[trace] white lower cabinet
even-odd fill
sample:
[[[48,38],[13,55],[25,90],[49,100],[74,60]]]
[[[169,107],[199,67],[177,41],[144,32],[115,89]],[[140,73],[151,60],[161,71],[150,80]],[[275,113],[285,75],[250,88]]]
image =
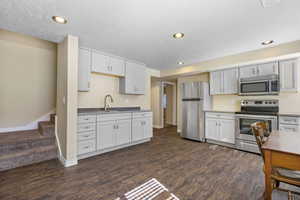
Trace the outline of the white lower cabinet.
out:
[[[288,116],[284,115],[286,116],[280,116],[279,119],[279,130],[285,132],[299,132],[300,128],[300,117],[296,116]]]
[[[116,125],[116,145],[120,145],[127,144],[131,142],[131,120],[120,120]]]
[[[106,148],[110,148],[116,145],[115,125],[115,122],[113,121],[108,121],[106,122],[98,122],[97,125],[97,150],[106,149]]]
[[[139,143],[145,142],[150,140],[153,135],[152,126],[152,112],[134,112],[132,113],[104,114],[84,115],[78,117],[78,158],[80,159],[88,157],[128,146]]]
[[[150,138],[153,136],[152,125],[152,118],[148,117],[144,117],[146,118],[137,118],[132,120],[132,140],[133,142],[141,140],[148,138]]]
[[[234,114],[228,113],[213,113],[208,112],[206,113],[205,130],[205,135],[206,139],[214,140],[215,141],[233,144],[235,144],[235,118]]]

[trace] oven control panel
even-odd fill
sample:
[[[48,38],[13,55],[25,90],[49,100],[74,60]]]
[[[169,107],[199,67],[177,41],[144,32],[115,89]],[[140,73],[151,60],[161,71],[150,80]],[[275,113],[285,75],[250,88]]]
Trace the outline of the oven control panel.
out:
[[[241,102],[241,106],[246,106],[244,107],[250,106],[261,107],[259,106],[270,107],[277,107],[279,105],[279,101],[276,99],[274,100],[242,100]]]

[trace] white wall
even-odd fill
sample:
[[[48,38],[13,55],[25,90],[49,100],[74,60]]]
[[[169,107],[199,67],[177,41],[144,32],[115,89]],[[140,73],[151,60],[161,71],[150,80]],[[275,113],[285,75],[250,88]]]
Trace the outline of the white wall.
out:
[[[28,36],[0,29],[0,106],[0,131],[10,130],[12,131],[22,127],[35,128],[37,124],[35,121],[40,118],[46,115],[46,116],[54,110],[56,105],[56,81],[57,59],[57,44]]]
[[[150,79],[151,73],[147,71],[145,92],[146,91],[145,95],[125,95],[119,93],[119,78],[117,77],[107,75],[103,75],[95,73],[91,73],[91,88],[89,92],[78,92],[78,108],[97,108],[104,107],[104,98],[106,94],[111,94],[114,100],[112,104],[113,107],[122,107],[135,106],[139,106],[143,109],[151,109],[150,84]]]

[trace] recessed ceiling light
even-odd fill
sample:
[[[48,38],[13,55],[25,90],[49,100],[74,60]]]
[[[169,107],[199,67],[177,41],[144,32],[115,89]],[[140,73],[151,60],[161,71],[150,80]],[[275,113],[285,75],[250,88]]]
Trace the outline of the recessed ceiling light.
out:
[[[67,22],[68,21],[64,18],[59,16],[53,16],[52,19],[54,21],[57,23],[62,24],[66,24]]]
[[[261,43],[263,45],[268,45],[274,43],[274,41],[272,40],[268,40]]]
[[[174,36],[173,37],[177,39],[182,38],[184,37],[184,33],[176,33],[172,35]]]
[[[185,63],[181,61],[178,62],[179,65],[183,65]]]

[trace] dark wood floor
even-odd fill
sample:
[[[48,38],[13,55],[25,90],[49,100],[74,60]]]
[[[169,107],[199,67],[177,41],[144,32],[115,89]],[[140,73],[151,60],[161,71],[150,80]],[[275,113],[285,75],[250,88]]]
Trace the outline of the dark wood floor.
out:
[[[79,165],[68,168],[64,168],[55,160],[16,169],[0,173],[0,199],[11,200],[40,200],[57,199],[72,200],[76,199],[93,200],[112,200],[151,178],[156,178],[182,200],[207,200],[205,199],[218,200],[251,200],[260,199],[264,189],[262,167],[262,162],[258,155],[239,151],[228,148],[185,140],[178,137],[175,127],[155,131],[155,136],[151,142],[124,149],[79,161]]]

